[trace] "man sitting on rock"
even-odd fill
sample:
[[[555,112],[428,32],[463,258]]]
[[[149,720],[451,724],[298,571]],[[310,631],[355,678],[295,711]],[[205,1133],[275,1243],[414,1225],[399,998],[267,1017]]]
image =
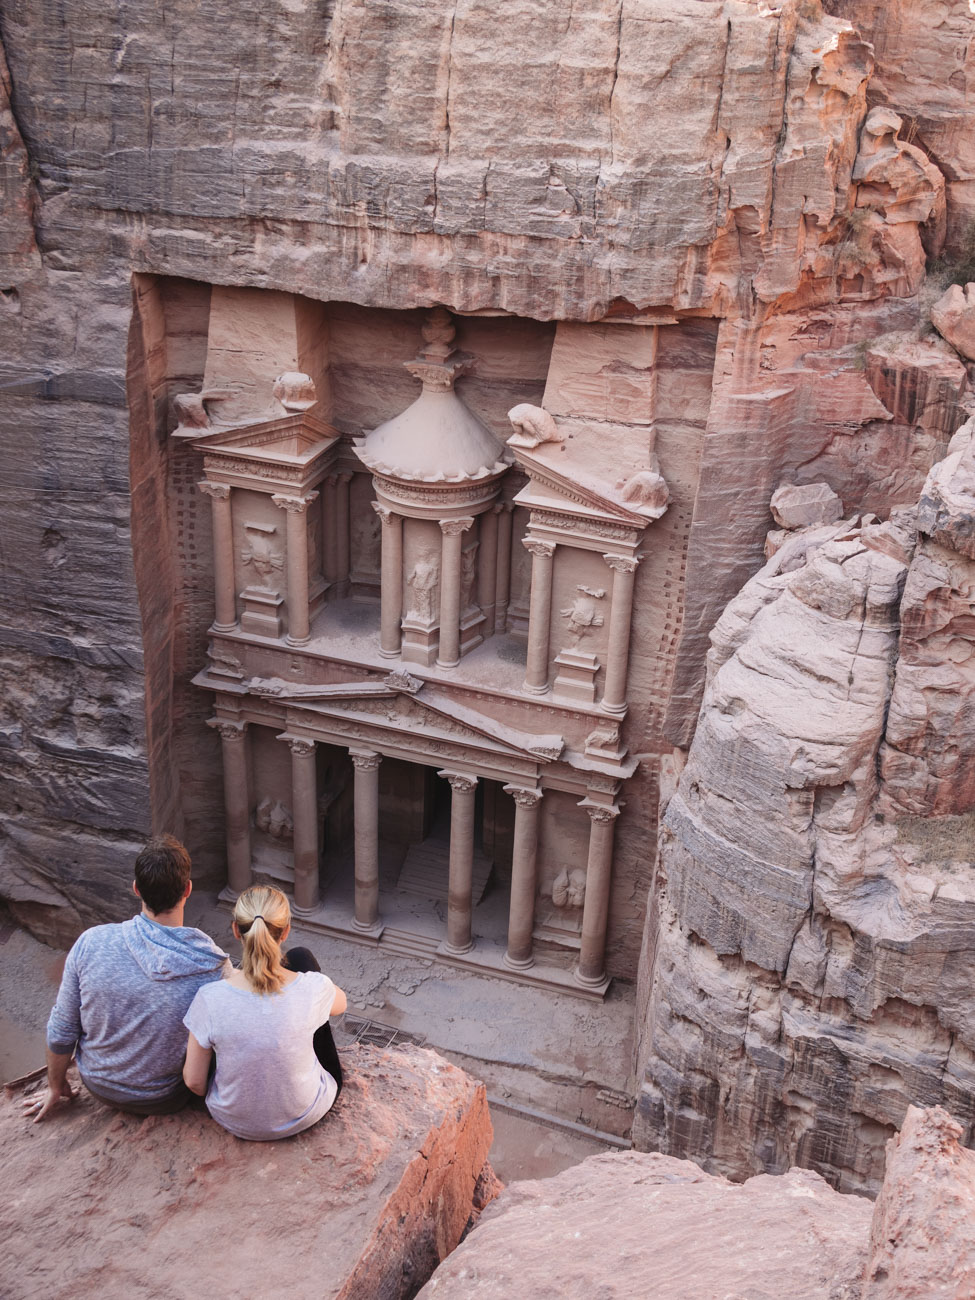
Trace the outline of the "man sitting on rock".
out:
[[[199,987],[227,975],[231,968],[227,955],[203,932],[183,925],[184,906],[192,890],[190,857],[184,846],[170,835],[152,839],[136,858],[133,890],[142,901],[142,912],[124,923],[97,926],[82,933],[67,956],[59,992],[47,1026],[47,1096],[25,1102],[25,1110],[39,1122],[61,1103],[74,1097],[66,1072],[74,1054],[81,1079],[92,1094],[110,1106],[139,1115],[172,1113],[184,1106],[191,1096],[181,1077],[187,1037],[183,1019]]]

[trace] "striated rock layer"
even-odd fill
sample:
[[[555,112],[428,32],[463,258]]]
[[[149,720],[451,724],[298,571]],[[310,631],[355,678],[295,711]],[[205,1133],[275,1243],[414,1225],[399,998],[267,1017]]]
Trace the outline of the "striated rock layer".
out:
[[[430,1300],[463,1300],[474,1294],[487,1300],[511,1297],[622,1300],[659,1296],[672,1300],[783,1300],[967,1300],[975,1291],[975,1241],[970,1228],[975,1184],[975,1155],[958,1146],[959,1129],[942,1110],[910,1108],[902,1132],[889,1143],[883,1189],[874,1211],[864,1199],[835,1193],[817,1174],[794,1168],[781,1177],[757,1176],[738,1186],[668,1156],[630,1153],[596,1156],[552,1179],[513,1184],[489,1207],[473,1233],[439,1269],[420,1294]]]
[[[844,1189],[876,1191],[882,1170],[884,1141],[901,1123],[909,1102],[940,1103],[957,1119],[968,1143],[975,1132],[975,874],[971,862],[975,665],[971,593],[975,586],[974,420],[954,435],[947,458],[932,469],[915,511],[897,510],[887,523],[847,521],[778,535],[772,559],[727,608],[712,634],[708,682],[695,739],[662,823],[655,893],[656,926],[648,930],[644,974],[644,1076],[634,1134],[640,1145],[694,1158],[736,1177],[798,1163],[814,1168]]]
[[[144,1120],[107,1109],[83,1092],[72,1108],[37,1126],[21,1117],[19,1096],[0,1102],[0,1127],[4,1152],[0,1228],[4,1242],[3,1293],[24,1300],[96,1294],[108,1300],[183,1300],[190,1294],[230,1297],[254,1294],[358,1300],[399,1300],[414,1296],[439,1261],[456,1246],[474,1208],[495,1193],[496,1182],[485,1159],[493,1136],[483,1087],[431,1051],[409,1047],[385,1051],[357,1046],[342,1053],[347,1082],[332,1112],[312,1130],[276,1143],[250,1143],[233,1138],[199,1109]]]

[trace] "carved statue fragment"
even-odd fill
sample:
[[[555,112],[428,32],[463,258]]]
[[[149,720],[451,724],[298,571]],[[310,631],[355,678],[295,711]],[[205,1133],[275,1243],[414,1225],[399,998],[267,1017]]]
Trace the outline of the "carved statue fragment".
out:
[[[281,548],[275,545],[274,538],[276,528],[255,524],[246,524],[245,528],[248,544],[241,552],[241,558],[244,564],[251,567],[257,574],[263,586],[268,586],[270,577],[282,570],[284,562]]]
[[[594,589],[579,584],[576,589],[580,594],[570,605],[560,610],[561,617],[567,621],[570,638],[570,643],[578,643],[590,630],[602,627],[604,623],[604,616],[599,612],[595,602],[604,599],[606,594],[605,589]]]
[[[255,811],[255,826],[277,840],[290,840],[293,835],[293,818],[290,810],[278,800],[272,800],[269,796],[265,796],[259,803]]]
[[[520,403],[508,411],[508,418],[515,430],[508,442],[515,446],[530,450],[546,442],[561,444],[564,440],[552,415],[543,408],[527,403]]]
[[[586,888],[586,872],[581,869],[571,869],[564,866],[553,882],[552,889],[552,899],[555,906],[561,909],[580,908],[584,904]]]
[[[434,619],[436,606],[436,593],[439,580],[439,564],[433,559],[421,558],[414,567],[407,580],[412,593],[410,615],[422,622],[429,622]]]

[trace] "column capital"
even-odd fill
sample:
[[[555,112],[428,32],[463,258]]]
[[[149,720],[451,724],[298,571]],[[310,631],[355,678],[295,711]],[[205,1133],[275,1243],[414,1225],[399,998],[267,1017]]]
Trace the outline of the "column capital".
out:
[[[303,513],[318,498],[319,494],[317,490],[308,493],[303,496],[295,496],[274,494],[271,498],[275,505],[291,513]]]
[[[327,476],[325,481],[331,486],[343,485],[350,482],[353,476],[351,472],[346,472],[334,471]]]
[[[437,775],[447,780],[453,790],[459,793],[472,793],[476,788],[478,781],[476,776],[443,770],[438,771]]]
[[[281,738],[286,739],[292,754],[298,756],[307,756],[315,752],[316,742],[310,739],[300,737],[286,736]]]
[[[212,483],[208,481],[202,481],[197,484],[198,489],[205,495],[215,500],[229,500],[231,489],[229,485]]]
[[[377,501],[371,501],[371,506],[379,518],[384,526],[389,526],[393,521],[402,518],[399,514],[390,508]]]
[[[449,536],[460,535],[472,527],[474,522],[474,517],[462,517],[457,519],[440,520],[439,525],[443,534]]]
[[[374,751],[362,751],[349,749],[349,754],[353,764],[356,769],[366,771],[372,771],[377,769],[382,759],[382,755]]]
[[[207,720],[207,725],[217,731],[220,735],[222,740],[228,742],[238,742],[243,741],[248,724],[246,721],[236,721],[214,717]]]
[[[643,555],[626,556],[613,553],[603,554],[603,559],[610,569],[623,573],[633,573],[642,559]]]
[[[587,798],[577,805],[585,810],[593,823],[605,823],[613,821],[620,814],[621,808],[618,804],[608,805],[592,802]]]
[[[504,785],[503,791],[510,794],[517,805],[529,808],[537,807],[543,796],[543,791],[539,788],[529,788],[512,785]]]
[[[545,557],[549,557],[553,556],[557,545],[553,542],[531,537],[522,538],[522,544],[528,552],[536,556]]]

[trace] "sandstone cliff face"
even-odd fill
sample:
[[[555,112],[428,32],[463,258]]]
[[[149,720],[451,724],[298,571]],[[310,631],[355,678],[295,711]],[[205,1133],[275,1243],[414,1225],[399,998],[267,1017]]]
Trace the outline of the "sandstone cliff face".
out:
[[[782,1177],[757,1176],[738,1186],[668,1156],[629,1154],[595,1156],[553,1179],[513,1184],[489,1207],[473,1233],[439,1269],[420,1294],[433,1300],[504,1299],[513,1295],[611,1300],[660,1296],[672,1300],[781,1300],[933,1300],[967,1300],[975,1283],[975,1253],[970,1226],[975,1183],[975,1156],[958,1146],[959,1129],[942,1110],[910,1108],[902,1133],[889,1143],[883,1190],[874,1211],[866,1200],[837,1193],[810,1171],[792,1169]]]
[[[695,740],[662,824],[656,886],[660,928],[648,935],[646,1072],[635,1131],[640,1142],[739,1176],[799,1161],[852,1191],[877,1189],[884,1145],[912,1100],[943,1103],[973,1138],[975,1042],[971,990],[975,966],[975,883],[970,862],[971,779],[971,603],[975,485],[970,470],[975,423],[968,423],[928,478],[917,512],[899,511],[885,524],[849,521],[794,533],[725,611],[712,636],[708,684]]]
[[[36,1127],[22,1117],[19,1096],[0,1102],[4,1153],[0,1223],[4,1241],[3,1293],[24,1300],[97,1294],[109,1300],[182,1300],[191,1293],[231,1298],[251,1295],[396,1300],[414,1296],[436,1265],[457,1244],[473,1211],[495,1194],[496,1181],[485,1162],[493,1136],[483,1087],[430,1051],[415,1048],[375,1049],[358,1046],[344,1051],[347,1082],[332,1112],[310,1131],[277,1143],[247,1143],[231,1137],[200,1110],[147,1119],[121,1115],[83,1095],[67,1110]]]

